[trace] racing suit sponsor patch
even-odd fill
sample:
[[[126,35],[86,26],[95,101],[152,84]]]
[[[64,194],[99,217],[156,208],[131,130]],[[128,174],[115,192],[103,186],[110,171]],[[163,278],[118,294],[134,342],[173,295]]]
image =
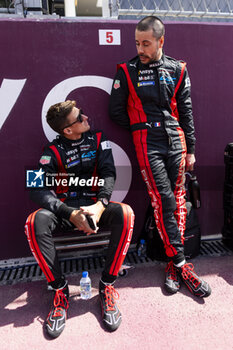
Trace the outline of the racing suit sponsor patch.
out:
[[[141,81],[143,82],[138,82],[137,85],[139,87],[144,86],[148,86],[155,85],[155,82],[153,81]]]
[[[101,144],[102,150],[111,149],[111,145],[110,141],[105,141],[101,142]]]
[[[146,76],[139,76],[138,79],[140,81],[150,81],[155,79],[155,76],[153,75],[150,75]]]
[[[161,83],[168,84],[166,85],[173,84],[174,84],[174,83],[176,79],[175,77],[171,77],[170,75],[162,75],[159,79]]]
[[[47,164],[49,164],[51,159],[51,156],[42,156],[39,162],[40,163],[44,165]]]
[[[65,164],[65,168],[69,168],[74,166],[80,163],[80,160],[75,160],[77,161],[73,161],[73,162],[66,165]]]
[[[116,89],[120,88],[120,80],[115,80],[114,85],[113,84],[114,89]]]
[[[155,62],[149,65],[150,68],[157,67],[163,64],[163,61],[161,60],[157,62]]]
[[[191,86],[191,82],[189,77],[188,76],[185,80],[185,88],[190,87]]]
[[[90,145],[84,145],[80,146],[80,151],[86,151],[90,149]]]
[[[149,74],[153,74],[153,72],[154,74],[153,69],[149,69],[151,70],[148,69],[146,70],[140,70],[138,71],[138,75]]]

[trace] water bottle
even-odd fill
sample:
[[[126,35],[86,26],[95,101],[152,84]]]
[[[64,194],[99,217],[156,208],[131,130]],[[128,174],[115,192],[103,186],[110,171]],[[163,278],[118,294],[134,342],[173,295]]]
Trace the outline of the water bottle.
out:
[[[141,239],[139,244],[137,253],[139,257],[145,257],[146,255],[146,243],[144,239]]]
[[[200,189],[200,186],[195,175],[192,175],[190,178],[188,186],[189,191],[190,201],[195,209],[197,209],[201,207]]]
[[[80,291],[81,299],[82,299],[86,300],[91,298],[91,280],[88,275],[88,273],[87,271],[83,271],[82,273],[82,277],[80,281]]]

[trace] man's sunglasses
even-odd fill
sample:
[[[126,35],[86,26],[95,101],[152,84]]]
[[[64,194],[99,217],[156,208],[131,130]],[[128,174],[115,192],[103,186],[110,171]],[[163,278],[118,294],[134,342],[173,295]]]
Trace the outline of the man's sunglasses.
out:
[[[77,118],[73,123],[69,124],[62,128],[62,132],[65,128],[70,127],[76,123],[78,122],[82,123],[83,121],[83,117],[82,115],[84,114],[82,109],[79,109],[79,114],[78,112]]]

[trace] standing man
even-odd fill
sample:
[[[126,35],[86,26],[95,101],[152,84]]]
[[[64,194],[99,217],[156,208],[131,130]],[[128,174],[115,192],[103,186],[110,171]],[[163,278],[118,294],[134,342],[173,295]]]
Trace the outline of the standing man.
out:
[[[211,292],[209,285],[194,273],[193,264],[186,264],[183,245],[187,210],[185,204],[185,190],[184,186],[185,178],[185,169],[192,171],[195,161],[195,144],[194,129],[190,91],[190,81],[186,67],[186,63],[164,55],[163,49],[165,30],[163,22],[157,17],[149,16],[141,20],[136,27],[135,37],[138,55],[127,63],[119,64],[117,73],[113,84],[110,101],[110,116],[112,120],[121,126],[131,131],[142,176],[146,184],[154,212],[155,221],[160,235],[164,243],[166,253],[170,260],[166,269],[165,286],[168,292],[175,293],[180,289],[180,278],[194,295],[201,297],[208,297]]]
[[[104,227],[112,230],[104,270],[99,285],[99,292],[102,310],[103,323],[108,331],[115,331],[121,323],[121,314],[114,299],[120,297],[114,288],[114,283],[127,252],[133,232],[134,216],[132,209],[126,204],[109,202],[115,181],[115,169],[110,142],[105,137],[102,132],[92,132],[86,115],[76,105],[75,101],[67,101],[51,106],[47,113],[47,121],[51,128],[59,134],[56,139],[45,147],[39,162],[40,171],[38,175],[42,173],[50,179],[46,183],[47,187],[31,190],[31,197],[42,208],[34,212],[28,217],[25,227],[25,231],[32,251],[48,282],[49,287],[54,291],[54,299],[52,307],[46,321],[46,328],[49,335],[55,338],[59,336],[65,327],[66,314],[69,305],[68,301],[69,295],[68,283],[61,271],[54,243],[52,237],[54,232],[58,230],[67,231],[76,228],[90,234],[96,233],[98,229]],[[55,173],[57,186],[53,192],[48,185]],[[99,188],[93,188],[93,178],[96,185],[97,174]],[[91,217],[93,225],[89,226]],[[63,186],[58,185],[62,180]]]

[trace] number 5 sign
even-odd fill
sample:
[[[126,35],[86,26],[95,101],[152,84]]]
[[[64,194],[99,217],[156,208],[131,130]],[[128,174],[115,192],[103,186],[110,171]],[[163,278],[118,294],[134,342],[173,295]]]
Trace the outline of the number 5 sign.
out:
[[[100,29],[99,32],[99,45],[121,45],[121,43],[120,30],[114,30],[108,29],[110,30],[104,30]]]

